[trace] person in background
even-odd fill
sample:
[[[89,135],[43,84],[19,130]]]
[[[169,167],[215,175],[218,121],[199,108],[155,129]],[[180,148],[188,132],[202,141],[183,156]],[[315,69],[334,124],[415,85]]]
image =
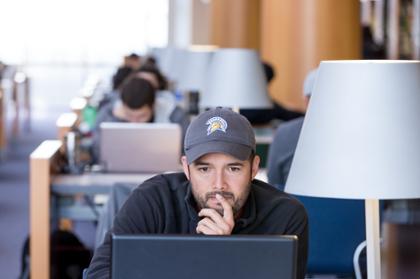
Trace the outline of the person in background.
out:
[[[373,36],[370,26],[363,25],[362,28],[362,58],[365,59],[386,59],[386,54],[385,47],[382,45],[376,43]]]
[[[107,104],[111,102],[115,102],[119,98],[120,88],[125,79],[137,73],[137,77],[143,78],[149,81],[158,92],[159,97],[162,95],[169,95],[167,94],[159,94],[166,91],[168,87],[168,83],[166,77],[163,75],[155,64],[147,63],[150,59],[146,59],[145,64],[135,69],[127,66],[119,68],[117,72],[113,77],[113,82],[112,91],[105,94],[98,104],[98,109],[100,109]],[[174,101],[175,104],[175,99],[173,97]],[[165,97],[168,98],[168,96]]]
[[[157,91],[164,91],[168,89],[168,83],[167,79],[160,71],[156,65],[146,64],[145,63],[137,72],[137,76],[146,79],[150,81]]]
[[[267,169],[268,179],[269,183],[282,190],[284,189],[298,140],[304,119],[304,116],[282,123],[278,127],[268,152]],[[317,73],[317,69],[316,69],[309,72],[304,81],[304,91],[303,93],[307,107],[312,92]]]
[[[255,178],[258,172],[260,159],[256,153],[256,144],[254,131],[248,120],[239,114],[224,108],[217,108],[202,113],[189,126],[185,137],[184,148],[185,154],[182,158],[183,172],[158,175],[144,182],[132,192],[114,220],[113,227],[108,232],[102,245],[96,250],[88,271],[88,278],[108,278],[111,261],[111,234],[180,234],[189,235],[278,234],[296,235],[298,239],[298,253],[297,278],[303,279],[305,275],[308,244],[308,223],[306,211],[296,199]]]
[[[304,116],[302,113],[290,110],[285,108],[280,104],[273,100],[273,108],[269,109],[240,109],[240,113],[246,117],[253,125],[266,124],[270,122],[271,120],[276,119],[286,121],[300,117]],[[267,86],[274,79],[275,75],[275,71],[271,64],[267,62],[262,62],[263,68],[267,83]]]
[[[150,55],[146,56],[144,60],[145,60],[143,64],[143,66],[149,66],[153,67],[158,68],[158,62],[154,56],[153,55]]]
[[[93,131],[93,149],[92,147],[93,162],[97,164],[100,157],[99,151],[100,131],[100,124],[104,122],[126,122],[149,123],[176,123],[180,125],[184,134],[189,123],[189,119],[187,115],[173,103],[163,98],[157,98],[156,91],[152,84],[147,80],[139,77],[134,74],[123,83],[119,97],[116,101],[108,103],[99,110]]]
[[[141,65],[141,57],[138,55],[134,53],[131,54],[124,57],[123,65],[118,68],[115,74],[112,79],[112,86],[113,90],[117,90],[121,86],[125,79],[129,76],[134,72],[140,69]]]
[[[0,81],[2,80],[4,71],[5,71],[7,66],[1,61],[0,62]]]
[[[135,53],[129,54],[131,55],[124,56],[123,64],[120,66],[112,77],[112,89],[104,93],[102,97],[99,101],[96,109],[99,111],[100,109],[111,102],[118,100],[119,96],[119,92],[124,81],[134,73],[140,69],[141,65],[141,57]]]

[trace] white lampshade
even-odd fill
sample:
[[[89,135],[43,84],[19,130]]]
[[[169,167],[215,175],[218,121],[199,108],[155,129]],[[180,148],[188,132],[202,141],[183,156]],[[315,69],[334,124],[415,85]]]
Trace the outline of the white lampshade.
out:
[[[210,64],[200,104],[201,107],[215,107],[219,106],[237,108],[271,108],[272,104],[268,96],[266,79],[264,75],[262,63],[256,51],[248,49],[220,49],[214,53]]]
[[[166,47],[161,55],[162,59],[161,63],[159,64],[160,68],[164,75],[168,77],[172,81],[178,82],[180,78],[182,70],[183,69],[186,55],[186,50],[184,49],[172,47]]]
[[[162,66],[162,61],[164,58],[164,56],[165,48],[161,47],[153,47],[148,50],[148,55],[152,56],[156,59],[158,67],[161,68]]]
[[[420,126],[418,122],[420,118],[420,61],[366,61],[326,61],[321,63],[288,178],[285,191],[294,194],[319,197],[365,199],[366,236],[367,250],[367,270],[369,279],[381,279],[379,199],[397,199],[420,198]]]
[[[204,83],[208,73],[209,65],[213,52],[214,51],[198,51],[190,50],[185,54],[186,60],[183,64],[182,73],[179,80],[177,88],[182,91],[195,90],[202,92],[204,88]]]
[[[318,75],[303,126],[286,186],[286,191],[294,194],[324,197],[366,199],[396,199],[420,197],[420,61],[325,61],[320,64]]]

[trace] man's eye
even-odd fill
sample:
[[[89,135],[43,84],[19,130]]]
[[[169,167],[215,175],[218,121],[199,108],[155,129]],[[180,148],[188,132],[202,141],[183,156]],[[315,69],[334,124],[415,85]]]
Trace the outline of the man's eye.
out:
[[[197,169],[201,172],[206,172],[210,169],[207,167],[201,167]]]
[[[230,171],[235,172],[237,172],[241,170],[239,167],[230,167]]]

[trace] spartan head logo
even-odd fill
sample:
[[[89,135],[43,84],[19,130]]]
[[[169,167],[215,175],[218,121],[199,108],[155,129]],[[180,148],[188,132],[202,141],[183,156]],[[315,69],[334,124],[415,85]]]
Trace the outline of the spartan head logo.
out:
[[[219,117],[213,117],[208,120],[207,119],[206,125],[208,125],[207,130],[207,135],[209,135],[218,130],[224,132],[226,132],[227,127],[227,123],[223,118]]]

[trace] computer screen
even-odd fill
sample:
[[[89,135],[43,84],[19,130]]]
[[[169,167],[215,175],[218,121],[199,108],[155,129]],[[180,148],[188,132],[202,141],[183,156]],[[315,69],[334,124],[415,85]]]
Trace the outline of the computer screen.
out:
[[[100,145],[100,161],[106,172],[159,172],[176,171],[181,170],[181,165],[180,161],[181,153],[181,129],[178,124],[168,123],[137,123],[105,122],[100,125],[101,134]]]
[[[138,279],[142,278],[153,279],[186,279],[190,278],[211,279],[290,279],[295,278],[297,266],[297,236],[263,235],[256,236],[252,235],[218,236],[182,235],[144,234],[146,235],[113,235],[112,244],[112,260],[111,275],[113,279]]]

